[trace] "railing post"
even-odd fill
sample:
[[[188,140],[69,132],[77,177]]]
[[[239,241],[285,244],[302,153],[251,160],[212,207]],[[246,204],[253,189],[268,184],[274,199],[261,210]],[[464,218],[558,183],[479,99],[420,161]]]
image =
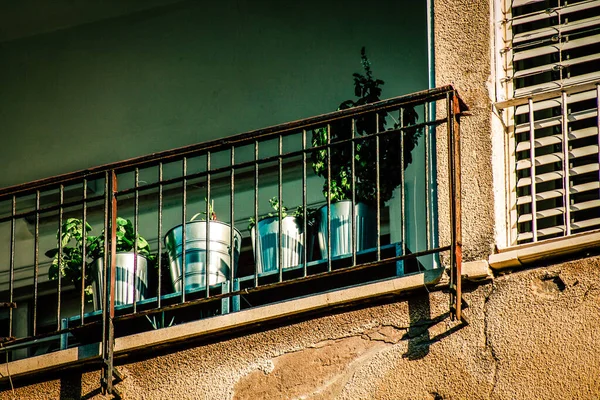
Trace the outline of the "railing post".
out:
[[[113,386],[113,377],[120,379],[119,374],[114,369],[113,359],[114,341],[114,290],[116,282],[116,256],[117,206],[117,179],[115,171],[112,170],[105,175],[107,182],[105,186],[105,243],[105,255],[104,259],[108,260],[108,253],[106,252],[110,247],[110,272],[105,267],[105,273],[104,288],[103,315],[103,375],[101,379],[101,385],[103,389],[103,394],[111,394],[117,398],[121,398],[120,394]],[[107,231],[106,226],[109,221],[110,237],[106,233]]]
[[[448,130],[449,134],[448,141],[449,146],[450,190],[451,246],[450,287],[450,309],[452,319],[462,320],[461,310],[462,302],[461,275],[462,263],[462,241],[461,218],[461,174],[460,151],[460,128],[459,119],[461,110],[458,96],[454,90],[450,95],[447,105],[448,109]]]

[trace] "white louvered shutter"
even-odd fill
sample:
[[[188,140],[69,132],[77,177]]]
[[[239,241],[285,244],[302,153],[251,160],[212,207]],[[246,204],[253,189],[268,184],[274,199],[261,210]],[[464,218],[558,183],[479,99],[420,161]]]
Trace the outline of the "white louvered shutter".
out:
[[[600,228],[599,112],[600,80],[600,0],[565,1],[555,0],[515,0],[507,4],[502,23],[506,38],[501,54],[505,73],[502,83],[507,100],[503,106],[508,129],[510,174],[509,180],[511,240],[512,244],[518,244],[577,233]]]

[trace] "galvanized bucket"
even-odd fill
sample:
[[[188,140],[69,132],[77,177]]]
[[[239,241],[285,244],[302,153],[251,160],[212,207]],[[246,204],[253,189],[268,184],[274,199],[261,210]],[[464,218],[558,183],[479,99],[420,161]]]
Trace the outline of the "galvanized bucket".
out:
[[[126,253],[116,253],[116,273],[115,286],[113,292],[115,306],[126,304],[130,304],[134,302],[134,266],[135,268],[135,301],[143,300],[147,297],[148,291],[148,264],[147,259],[143,256],[137,254],[137,264],[135,266],[136,254],[132,252]],[[102,309],[103,301],[103,271],[104,262],[103,258],[99,258],[93,263],[96,274],[96,278],[93,283],[92,287],[94,310]]]
[[[206,274],[206,259],[207,249],[206,232],[207,221],[194,221],[186,224],[186,239],[185,286],[186,290],[205,288],[207,278],[209,286],[229,280],[231,273],[230,265],[231,243],[231,225],[218,221],[209,221],[210,232],[209,249],[209,259],[208,278]],[[170,274],[175,291],[182,291],[182,232],[182,224],[168,231],[165,237],[165,243],[170,263]],[[234,228],[234,240],[233,267],[234,277],[237,273],[237,265],[242,237],[240,231]]]
[[[344,200],[331,204],[330,218],[331,220],[331,257],[352,254],[352,201],[348,200]],[[376,233],[376,211],[371,207],[364,203],[358,203],[354,206],[355,212],[356,236],[356,252],[376,247],[377,240]],[[319,209],[318,234],[318,239],[321,257],[322,259],[326,259],[328,255],[327,240],[327,206],[325,205]]]
[[[279,217],[269,217],[259,221],[256,226],[251,229],[251,236],[257,270],[258,274],[279,270]],[[304,244],[302,220],[303,219],[289,216],[282,219],[281,223],[282,231],[282,265],[283,269],[299,265],[303,262],[303,254]],[[258,237],[255,242],[256,229],[258,229]]]

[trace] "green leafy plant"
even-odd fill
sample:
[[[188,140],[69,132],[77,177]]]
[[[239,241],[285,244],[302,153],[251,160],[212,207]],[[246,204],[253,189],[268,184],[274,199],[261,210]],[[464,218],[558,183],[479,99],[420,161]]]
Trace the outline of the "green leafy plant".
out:
[[[290,214],[288,208],[284,206],[283,202],[280,203],[278,197],[272,197],[269,201],[271,208],[275,211],[270,212],[263,216],[259,218],[259,221],[268,218],[279,217],[280,206],[281,208],[281,214],[282,218],[286,218],[288,216],[299,218],[304,218],[304,214],[302,206],[296,207]],[[311,209],[307,209],[308,218],[307,223],[308,225],[312,225],[312,221],[314,220],[314,210]],[[249,217],[249,223],[248,230],[252,230],[252,228],[256,225],[256,221],[254,217]]]
[[[410,127],[416,124],[418,116],[413,108],[407,107],[402,110],[402,123],[386,112],[370,112],[355,118],[354,130],[351,119],[342,119],[331,124],[329,130],[325,127],[318,128],[313,131],[312,147],[325,146],[329,142],[333,144],[353,137],[353,130],[356,137],[364,137],[354,142],[355,186],[356,201],[372,204],[376,204],[377,193],[376,188],[376,162],[380,164],[380,199],[383,204],[392,197],[394,189],[402,184],[402,168],[406,168],[412,161],[411,154],[423,130]],[[323,193],[326,199],[329,193],[331,201],[352,199],[352,142],[347,142],[331,147],[328,154],[327,147],[316,150],[312,155],[312,166],[315,173],[319,176],[327,178],[327,165],[330,165],[331,176],[329,188],[326,180],[323,187]],[[381,100],[383,81],[374,77],[364,46],[361,51],[361,63],[365,74],[354,73],[354,93],[357,99],[344,101],[339,105],[338,111],[375,102]],[[401,133],[396,132],[380,136],[378,152],[376,148],[376,139],[370,134],[386,131],[387,117],[393,120],[393,131],[402,128]],[[399,162],[402,136],[404,139],[404,166]]]
[[[60,242],[61,252],[58,247],[50,250],[45,253],[47,257],[52,258],[52,263],[49,269],[49,278],[53,280],[58,279],[59,273],[62,279],[72,283],[81,288],[82,268],[84,261],[86,266],[85,289],[86,294],[91,295],[91,284],[93,277],[92,261],[104,256],[105,233],[104,229],[99,236],[88,235],[93,228],[86,222],[84,231],[83,220],[75,218],[69,218],[62,223]],[[156,256],[152,254],[148,243],[143,237],[135,234],[132,222],[127,219],[117,217],[116,238],[116,252],[127,252],[134,251],[137,241],[137,253],[147,258],[149,263],[153,263]],[[85,239],[85,261],[83,255],[83,247],[84,235]]]
[[[116,252],[130,252],[136,250],[136,240],[137,242],[137,254],[144,256],[150,261],[154,261],[155,257],[154,255],[150,253],[150,247],[147,241],[139,235],[136,236],[132,222],[128,219],[117,217],[116,222],[117,227],[116,232]],[[104,251],[105,233],[104,229],[99,236],[92,236],[88,235],[87,240],[87,252],[90,258],[94,260],[104,256]]]
[[[62,223],[62,235],[60,238],[60,245],[63,251],[59,253],[59,248],[51,249],[45,253],[47,257],[52,258],[52,263],[49,269],[49,278],[52,280],[57,280],[60,272],[61,278],[76,285],[77,288],[81,287],[82,270],[83,260],[83,236],[93,229],[86,221],[85,233],[83,227],[83,221],[75,218],[70,218]],[[91,286],[90,284],[92,275],[89,268],[86,268],[86,275],[85,279],[86,283],[85,294],[91,294]],[[57,239],[59,234],[57,231]]]

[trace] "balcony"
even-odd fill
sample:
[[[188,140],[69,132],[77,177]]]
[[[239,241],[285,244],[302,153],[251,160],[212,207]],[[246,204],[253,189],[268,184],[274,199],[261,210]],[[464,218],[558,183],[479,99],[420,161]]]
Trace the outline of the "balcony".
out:
[[[63,175],[0,190],[0,300],[3,306],[0,324],[3,347],[13,361],[73,348],[95,347],[93,358],[105,367],[105,388],[112,391],[113,356],[128,346],[115,349],[116,338],[136,338],[150,331],[170,332],[193,321],[211,320],[222,330],[228,327],[220,317],[237,314],[242,316],[234,326],[262,322],[272,304],[286,304],[299,299],[312,299],[314,304],[290,312],[303,312],[437,283],[448,266],[451,313],[460,320],[460,268],[461,264],[459,124],[461,112],[467,109],[450,86],[403,96],[238,135]]]

